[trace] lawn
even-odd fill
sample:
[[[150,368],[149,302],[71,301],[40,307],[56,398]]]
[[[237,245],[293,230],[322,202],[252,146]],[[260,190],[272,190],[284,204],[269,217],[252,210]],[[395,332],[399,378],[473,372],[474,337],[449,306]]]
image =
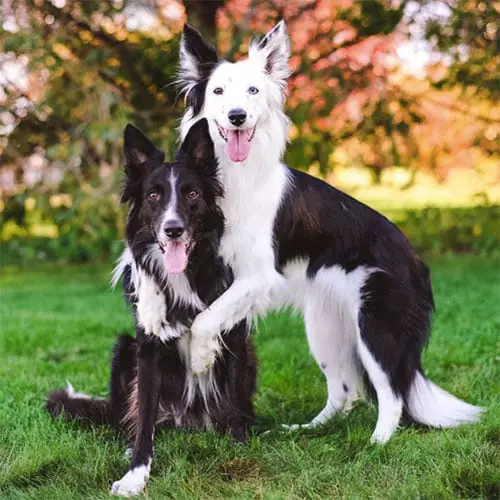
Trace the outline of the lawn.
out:
[[[278,428],[279,423],[305,423],[321,409],[325,398],[325,383],[308,351],[301,321],[287,314],[273,315],[261,323],[255,336],[260,362],[259,388],[256,400],[258,427],[248,446],[233,446],[229,439],[210,432],[160,431],[156,437],[155,459],[146,498],[335,498],[498,498],[500,494],[500,260],[465,256],[431,260],[437,309],[432,338],[423,360],[428,375],[443,387],[466,400],[488,408],[481,424],[449,430],[433,430],[404,426],[385,447],[370,446],[369,439],[376,422],[376,408],[360,402],[347,416],[339,416],[322,429],[291,434],[276,431],[260,436],[259,431]],[[109,485],[126,471],[125,444],[108,430],[100,428],[82,429],[72,424],[51,421],[43,409],[44,394],[70,380],[76,389],[104,396],[107,390],[110,351],[117,334],[133,325],[118,290],[113,293],[108,287],[109,268],[100,267],[44,267],[31,272],[6,269],[2,274],[0,320],[0,498],[72,499],[108,498]]]

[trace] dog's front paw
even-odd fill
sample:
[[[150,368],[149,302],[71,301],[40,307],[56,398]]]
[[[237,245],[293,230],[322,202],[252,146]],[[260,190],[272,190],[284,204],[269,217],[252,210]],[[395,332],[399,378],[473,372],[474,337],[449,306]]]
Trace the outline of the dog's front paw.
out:
[[[192,324],[190,329],[193,337],[198,339],[212,337],[218,334],[220,330],[217,322],[217,318],[212,311],[207,310],[198,314]]]
[[[130,497],[140,494],[145,488],[149,476],[149,472],[147,466],[140,466],[128,471],[123,478],[118,481],[114,482],[111,488],[110,494],[115,496]]]
[[[207,310],[198,315],[191,326],[191,340],[190,355],[192,372],[196,375],[202,375],[209,371],[214,364],[218,353],[220,349],[219,338],[219,326],[217,322],[217,316],[212,312]]]
[[[190,359],[192,372],[196,375],[201,375],[206,373],[211,369],[215,362],[219,349],[219,342],[217,336],[211,336],[199,337],[193,335],[191,342],[191,355]]]

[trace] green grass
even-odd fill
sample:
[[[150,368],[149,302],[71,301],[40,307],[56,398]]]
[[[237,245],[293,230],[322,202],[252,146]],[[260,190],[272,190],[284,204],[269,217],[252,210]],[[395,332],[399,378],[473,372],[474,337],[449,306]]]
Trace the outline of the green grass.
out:
[[[291,434],[276,432],[254,436],[247,447],[233,446],[229,439],[210,432],[158,431],[156,438],[156,454],[146,498],[285,498],[494,498],[500,496],[500,369],[500,261],[462,255],[431,261],[438,313],[435,318],[433,336],[423,360],[430,378],[462,398],[488,408],[482,424],[449,430],[431,430],[407,426],[401,429],[384,448],[368,444],[376,419],[376,408],[363,403],[356,406],[348,416],[339,416],[320,430]],[[119,293],[109,291],[107,267],[47,267],[34,271],[4,270],[1,289],[0,344],[0,498],[72,499],[107,498],[110,484],[126,471],[125,444],[109,430],[94,428],[82,429],[72,424],[52,421],[43,409],[44,394],[70,380],[77,389],[103,396],[107,391],[110,351],[117,333],[133,325]],[[280,422],[306,422],[321,409],[325,398],[325,383],[308,351],[300,319],[284,314],[268,317],[255,336],[260,360],[259,389],[256,399],[257,431],[277,427]]]

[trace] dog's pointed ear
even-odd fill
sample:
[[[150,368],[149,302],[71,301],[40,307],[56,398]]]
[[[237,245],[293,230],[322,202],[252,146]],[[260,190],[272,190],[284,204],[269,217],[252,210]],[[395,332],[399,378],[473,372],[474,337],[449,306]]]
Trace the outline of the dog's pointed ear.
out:
[[[199,84],[205,82],[215,66],[219,62],[219,58],[216,49],[204,40],[199,32],[189,24],[185,24],[184,26],[180,44],[180,63],[177,78],[177,83],[182,93],[184,94],[189,102],[193,89]]]
[[[290,56],[290,43],[286,23],[282,20],[273,28],[260,40],[251,44],[248,57],[261,63],[265,72],[283,89],[286,85],[286,81],[290,74],[288,66],[288,60]]]
[[[195,123],[190,129],[180,148],[180,152],[189,160],[199,167],[210,168],[215,164],[215,157],[214,144],[210,135],[208,121],[204,118]]]
[[[164,155],[141,131],[131,124],[127,124],[124,133],[124,145],[125,169],[128,176],[135,179],[140,178],[147,170],[147,164],[153,159],[160,164],[164,162]]]

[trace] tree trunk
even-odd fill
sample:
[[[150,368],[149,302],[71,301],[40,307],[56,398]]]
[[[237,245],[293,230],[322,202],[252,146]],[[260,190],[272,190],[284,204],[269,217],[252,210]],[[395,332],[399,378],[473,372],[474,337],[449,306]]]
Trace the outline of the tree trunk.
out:
[[[224,2],[223,0],[184,0],[187,16],[187,22],[192,25],[202,33],[204,37],[216,46],[217,37],[216,14],[219,7],[223,6]]]

